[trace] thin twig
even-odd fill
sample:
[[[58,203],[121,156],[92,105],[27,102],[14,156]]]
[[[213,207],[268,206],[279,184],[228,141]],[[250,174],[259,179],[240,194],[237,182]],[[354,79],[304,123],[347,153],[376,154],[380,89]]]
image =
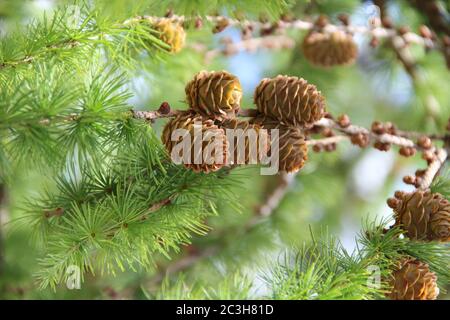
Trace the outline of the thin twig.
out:
[[[183,111],[181,111],[177,110],[165,112],[160,111],[162,110],[152,111],[139,111],[133,110],[132,113],[133,118],[137,119],[141,119],[152,122],[153,121],[160,118],[166,118],[173,117]]]
[[[338,135],[336,136],[335,136],[319,139],[315,139],[307,140],[306,143],[308,146],[312,146],[319,145],[324,146],[338,143],[344,140],[346,140],[347,137],[346,136]]]
[[[363,127],[355,125],[351,125],[347,127],[341,127],[336,121],[327,118],[323,118],[314,124],[318,126],[329,128],[339,131],[347,135],[351,136],[360,133],[368,135],[370,140],[374,141],[378,141],[382,143],[387,143],[403,147],[414,147],[420,149],[422,148],[415,143],[415,142],[407,138],[395,135],[387,134],[375,134]]]
[[[390,43],[395,53],[397,58],[401,63],[406,71],[413,81],[417,81],[418,77],[417,68],[417,64],[405,40],[402,36],[395,36],[390,39]]]
[[[310,30],[314,28],[315,24],[312,22],[300,19],[297,19],[290,21],[279,20],[274,23],[270,22],[265,22],[250,20],[240,20],[222,16],[207,16],[206,20],[211,23],[216,24],[221,24],[225,26],[223,29],[227,27],[236,26],[244,28],[249,27],[255,30],[263,30],[272,29],[274,33],[280,31],[287,29]],[[341,25],[327,24],[321,31],[331,33],[339,30],[353,33],[357,33],[378,38],[391,38],[398,35],[398,31],[393,29],[382,27],[380,21],[372,21],[372,25],[368,26]],[[413,43],[431,48],[436,46],[431,39],[424,38],[418,34],[411,32],[407,32],[402,35],[409,43]],[[199,18],[186,18],[183,16],[172,15],[170,19],[181,22]]]
[[[346,127],[340,126],[335,120],[327,118],[322,118],[322,119],[313,124],[316,126],[324,127],[336,130],[350,136],[360,133],[369,136],[370,140],[374,141],[378,141],[382,143],[387,143],[403,147],[412,147],[420,150],[424,149],[408,137],[416,137],[424,135],[416,132],[402,131],[395,135],[384,133],[386,134],[376,134],[363,127],[355,125],[350,125]],[[153,121],[160,118],[164,118],[173,117],[183,112],[187,112],[184,110],[173,110],[167,111],[163,112],[159,111],[133,111],[133,117],[137,119],[144,119]],[[237,114],[237,116],[244,117],[254,117],[260,114],[256,109],[240,109]],[[322,142],[330,143],[335,142],[339,142],[344,138],[339,136],[338,136],[328,138],[328,140],[322,139]],[[310,140],[307,144],[312,145],[321,143],[318,141],[314,142]],[[443,137],[434,135],[430,138],[441,140]]]
[[[441,148],[436,151],[436,155],[435,160],[434,160],[430,163],[420,181],[421,181],[419,186],[418,189],[423,190],[424,190],[428,189],[431,185],[436,176],[438,175],[440,170],[444,164],[448,156],[448,154],[446,150]]]
[[[427,17],[430,24],[433,29],[437,32],[442,32],[449,36],[450,36],[450,26],[448,22],[448,14],[443,7],[438,4],[436,0],[429,0],[425,1],[421,0],[410,0],[409,3],[419,11],[419,13],[423,14]]]
[[[66,48],[71,49],[79,46],[81,43],[72,39],[67,39],[62,41],[61,41],[52,45],[49,45],[45,47],[39,52],[32,56],[30,55],[26,55],[21,58],[15,60],[7,61],[0,63],[0,70],[12,67],[13,68],[23,64],[28,64],[33,62],[37,58],[42,55],[56,49],[61,49]]]
[[[286,195],[295,180],[296,173],[289,173],[281,172],[276,188],[268,195],[266,200],[256,211],[256,213],[251,220],[249,220],[244,229],[249,229],[260,222],[262,218],[266,218],[272,215],[275,210],[279,205]]]
[[[215,246],[210,246],[199,252],[195,252],[191,253],[184,257],[169,264],[169,265],[162,269],[145,284],[145,288],[151,288],[157,285],[163,281],[165,277],[182,271],[188,269],[195,264],[200,261],[211,257],[216,254],[219,250],[219,248]]]

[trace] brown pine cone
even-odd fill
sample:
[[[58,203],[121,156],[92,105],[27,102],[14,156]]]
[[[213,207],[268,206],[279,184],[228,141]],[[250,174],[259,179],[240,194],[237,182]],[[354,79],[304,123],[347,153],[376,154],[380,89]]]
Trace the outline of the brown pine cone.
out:
[[[239,109],[242,96],[242,92],[240,83],[237,77],[225,71],[215,72],[201,71],[188,83],[185,89],[187,101],[191,109],[200,114],[215,119],[234,118],[236,113]]]
[[[322,31],[312,30],[305,37],[302,44],[302,48],[306,59],[316,66],[325,67],[330,67],[338,65],[346,65],[351,64],[356,60],[358,53],[357,47],[351,35],[343,31],[336,31],[331,33]]]
[[[175,53],[179,52],[183,47],[185,42],[186,34],[182,25],[178,22],[176,22],[169,18],[161,18],[159,19],[150,20],[152,27],[160,33],[159,38],[164,42],[170,46],[170,52]]]
[[[247,121],[245,121],[234,119],[228,119],[222,122],[221,127],[226,130],[229,148],[228,153],[231,158],[229,163],[236,164],[255,164],[259,163],[267,153],[269,148],[269,138],[267,130],[262,130],[261,126],[257,124],[252,124]]]
[[[271,137],[270,141],[271,147],[268,153],[271,157],[274,149],[272,142],[273,133],[272,129],[278,129],[278,138],[273,143],[278,143],[278,165],[279,171],[292,172],[296,172],[304,166],[308,158],[308,148],[305,139],[305,137],[299,128],[285,126],[281,124],[276,120],[266,117],[256,117],[249,122],[259,124],[263,127],[262,128],[267,129],[270,137]]]
[[[216,171],[227,164],[228,150],[228,144],[224,130],[215,125],[213,120],[207,119],[202,119],[202,117],[188,111],[180,114],[168,122],[164,128],[162,135],[162,141],[172,159],[175,163],[182,163],[186,168],[190,168],[196,172],[203,172],[207,173]],[[184,151],[182,147],[184,139],[187,139],[190,138],[190,149],[187,155],[184,155]],[[177,129],[184,129],[185,131],[176,136],[177,140],[172,142],[172,133]],[[196,142],[200,145],[197,149],[193,146]],[[195,132],[201,132],[201,135],[196,136]],[[172,152],[176,146],[177,150],[173,155]]]
[[[445,242],[450,241],[450,202],[438,193],[432,193],[429,191],[423,191],[417,190],[411,193],[397,192],[391,204],[394,210],[395,216],[395,225],[405,230],[405,234],[411,239],[432,241],[435,240]]]
[[[392,289],[388,296],[391,300],[435,300],[439,294],[439,290],[437,286],[437,277],[435,273],[431,272],[427,264],[421,262],[413,258],[406,258],[401,261],[397,270],[393,272],[390,282]]]
[[[276,119],[286,126],[310,126],[324,116],[325,108],[325,103],[324,98],[314,85],[308,83],[303,78],[283,76],[280,75],[274,78],[266,78],[262,80],[257,87],[254,94],[254,101],[259,112],[266,116]]]

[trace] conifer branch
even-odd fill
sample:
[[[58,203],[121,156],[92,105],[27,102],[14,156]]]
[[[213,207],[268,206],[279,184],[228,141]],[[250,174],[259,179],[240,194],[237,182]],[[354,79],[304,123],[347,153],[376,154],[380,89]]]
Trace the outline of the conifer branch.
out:
[[[157,274],[153,276],[150,280],[146,282],[144,286],[147,288],[151,288],[161,283],[164,279],[164,278],[178,273],[186,270],[200,262],[213,256],[219,252],[219,247],[213,245],[205,248],[200,251],[194,250],[183,257],[170,263],[165,267],[160,269]]]
[[[49,44],[38,51],[33,54],[35,55],[27,55],[21,58],[13,60],[0,61],[0,70],[8,68],[15,68],[23,64],[29,64],[41,57],[51,52],[63,49],[69,49],[77,47],[82,43],[73,39],[65,39],[51,44]]]
[[[146,121],[152,122],[157,119],[164,118],[173,117],[183,111],[175,110],[171,110],[170,106],[167,102],[163,102],[158,109],[159,110],[153,111],[145,111],[131,110],[132,117],[136,119],[142,119]]]
[[[402,147],[416,148],[421,150],[425,148],[410,138],[419,138],[427,135],[416,132],[402,131],[396,129],[396,134],[383,133],[379,134],[373,132],[363,127],[351,124],[343,125],[336,120],[326,117],[314,123],[314,126],[325,128],[329,128],[343,133],[348,137],[356,136],[360,134],[368,137],[369,141],[396,145]],[[165,102],[160,106],[164,106],[164,111],[132,111],[134,118],[154,121],[154,120],[162,118],[173,117],[182,112],[185,112],[182,110],[174,110]],[[342,136],[335,136],[319,140],[308,140],[307,144],[312,146],[320,144],[330,144],[342,141],[344,137]],[[241,117],[256,117],[260,113],[254,109],[243,109],[238,110],[237,115]],[[436,135],[429,135],[429,138],[435,140],[443,140],[447,137]]]
[[[424,84],[425,81],[422,73],[413,55],[409,46],[410,43],[405,36],[409,31],[409,27],[403,27],[397,28],[397,35],[389,39],[388,43],[390,48],[393,50],[397,59],[401,64],[415,86],[419,87]],[[447,59],[446,46],[443,42],[440,46],[435,34],[434,34],[425,26],[421,26],[421,35],[423,38],[434,42],[434,46],[443,53],[445,59]],[[380,9],[381,22],[384,27],[391,30],[395,29],[391,18],[387,15],[386,8],[386,0],[380,0],[375,3]],[[423,104],[430,118],[435,119],[435,111],[437,101],[433,95],[429,94],[423,99]],[[425,49],[430,49],[431,47],[425,45]]]
[[[316,126],[333,129],[343,133],[350,137],[355,136],[361,134],[368,137],[369,141],[373,141],[383,143],[396,145],[402,147],[415,147],[421,149],[415,142],[407,138],[392,134],[385,133],[381,134],[376,134],[363,127],[355,125],[350,125],[346,127],[342,127],[338,122],[328,118],[324,118],[315,123]]]
[[[365,147],[374,142],[374,147],[383,151],[387,151],[392,144],[400,147],[400,154],[406,156],[411,156],[418,150],[423,151],[423,156],[428,162],[428,166],[423,176],[418,179],[416,177],[413,183],[420,189],[425,189],[429,188],[436,174],[447,159],[447,150],[444,148],[437,148],[432,144],[432,140],[441,140],[446,143],[447,136],[427,135],[415,132],[401,131],[390,124],[390,133],[387,133],[382,124],[375,122],[370,130],[363,127],[351,124],[346,114],[335,121],[331,116],[325,117],[314,123],[314,127],[326,128],[336,130],[344,135],[335,135],[321,139],[307,139],[306,144],[313,147],[314,151],[320,151],[330,145],[330,150],[334,150],[337,143],[342,142],[346,138],[350,140],[361,147]],[[281,181],[278,186],[263,205],[257,210],[258,214],[263,216],[270,215],[277,206],[288,190],[292,179],[291,175],[283,175]],[[163,103],[160,108],[164,112],[158,111],[134,112],[135,117],[153,121],[159,118],[172,117],[181,112],[177,110],[173,111],[167,103]],[[243,117],[254,117],[258,115],[258,111],[254,109],[240,109],[236,115]],[[412,179],[405,178],[407,181]]]
[[[281,173],[275,188],[270,194],[266,196],[266,200],[259,207],[256,212],[256,215],[247,223],[246,228],[249,228],[258,223],[262,218],[266,218],[270,216],[279,205],[292,185],[295,179],[296,173],[285,173]]]
[[[228,27],[239,27],[244,29],[259,30],[264,35],[268,35],[280,33],[287,29],[294,29],[307,31],[315,28],[315,23],[301,19],[289,19],[283,20],[283,18],[275,22],[264,22],[244,19],[240,20],[218,15],[219,16],[206,16],[206,21],[215,25],[214,32],[220,32],[224,30]],[[355,26],[350,24],[342,25],[327,24],[321,31],[331,33],[338,30],[366,35],[377,38],[392,38],[399,35],[398,30],[383,27],[380,20],[374,19],[370,26]],[[409,43],[414,43],[425,47],[432,48],[437,47],[432,39],[425,38],[418,34],[409,31],[402,34],[402,37]],[[201,21],[202,19],[198,17],[188,17],[173,15],[169,18],[180,23],[187,21]]]

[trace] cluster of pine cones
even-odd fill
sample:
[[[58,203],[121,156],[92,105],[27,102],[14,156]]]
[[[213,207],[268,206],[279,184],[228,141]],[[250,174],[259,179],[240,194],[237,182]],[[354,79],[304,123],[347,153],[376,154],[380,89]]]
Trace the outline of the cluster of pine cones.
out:
[[[278,171],[295,172],[302,168],[307,160],[307,148],[304,131],[324,116],[325,108],[324,98],[314,85],[309,84],[302,78],[283,76],[262,80],[255,90],[254,99],[257,109],[257,115],[247,121],[238,120],[236,116],[240,108],[242,93],[240,83],[237,77],[225,71],[217,72],[200,71],[187,85],[185,91],[189,110],[181,113],[167,123],[163,131],[162,140],[167,150],[171,155],[175,145],[184,137],[172,142],[172,134],[175,129],[185,129],[191,136],[190,163],[184,163],[185,166],[196,171],[207,172],[215,171],[226,165],[245,164],[254,164],[262,159],[251,156],[250,145],[257,145],[257,155],[262,153],[266,156],[271,156],[270,145],[278,144]],[[240,157],[235,140],[233,149],[228,147],[232,145],[226,136],[226,129],[241,129],[245,142],[245,155]],[[201,132],[205,135],[215,136],[211,140],[203,139],[201,150],[195,150],[194,122],[201,124]],[[209,153],[221,154],[220,161],[203,159],[202,150],[209,150]],[[246,134],[249,129],[253,129],[257,133],[256,140],[250,141],[250,135]],[[225,142],[221,144],[221,150],[215,150],[215,139],[220,139]],[[278,138],[270,136],[271,129],[278,129]],[[238,157],[244,161],[238,162]],[[184,154],[177,154],[182,158]]]
[[[395,198],[388,199],[388,205],[394,210],[395,226],[401,229],[406,237],[414,241],[431,241],[450,242],[450,202],[440,194],[429,191],[416,190],[416,191],[409,193],[398,191],[395,194]],[[389,295],[390,299],[405,300],[431,300],[436,298],[439,292],[436,281],[438,277],[430,270],[428,265],[413,258],[405,258],[399,265],[396,271],[393,273],[391,281],[392,290]]]

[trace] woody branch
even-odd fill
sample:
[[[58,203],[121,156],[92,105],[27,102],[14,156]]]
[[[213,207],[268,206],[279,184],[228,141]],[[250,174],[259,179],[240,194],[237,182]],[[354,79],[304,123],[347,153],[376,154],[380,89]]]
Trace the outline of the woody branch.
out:
[[[420,177],[405,177],[405,182],[412,184],[421,189],[425,189],[429,187],[438,172],[445,162],[448,156],[448,147],[439,148],[434,145],[433,140],[448,141],[449,135],[427,135],[416,132],[402,131],[397,129],[394,125],[389,123],[383,124],[379,122],[374,122],[370,130],[361,126],[351,124],[349,119],[346,115],[339,117],[336,121],[330,115],[316,122],[313,127],[317,127],[322,129],[326,128],[340,133],[340,135],[332,134],[322,139],[311,139],[307,140],[307,144],[316,150],[316,147],[334,146],[338,143],[348,139],[354,144],[365,147],[373,142],[375,148],[384,151],[389,150],[391,145],[395,145],[400,147],[400,154],[404,156],[411,156],[415,154],[417,150],[422,151],[422,156],[427,162],[428,166],[426,170],[420,173]],[[168,103],[164,102],[157,111],[133,111],[133,116],[138,119],[143,119],[149,121],[153,121],[160,118],[172,117],[184,111],[176,110],[172,111]],[[254,109],[241,109],[237,115],[243,117],[253,117],[258,115],[258,111]],[[262,206],[259,213],[270,212],[273,206],[269,204],[266,206]],[[281,188],[283,192],[288,189],[289,183],[283,183]],[[334,148],[325,148],[325,149],[333,152]],[[281,198],[277,196],[276,199]]]

